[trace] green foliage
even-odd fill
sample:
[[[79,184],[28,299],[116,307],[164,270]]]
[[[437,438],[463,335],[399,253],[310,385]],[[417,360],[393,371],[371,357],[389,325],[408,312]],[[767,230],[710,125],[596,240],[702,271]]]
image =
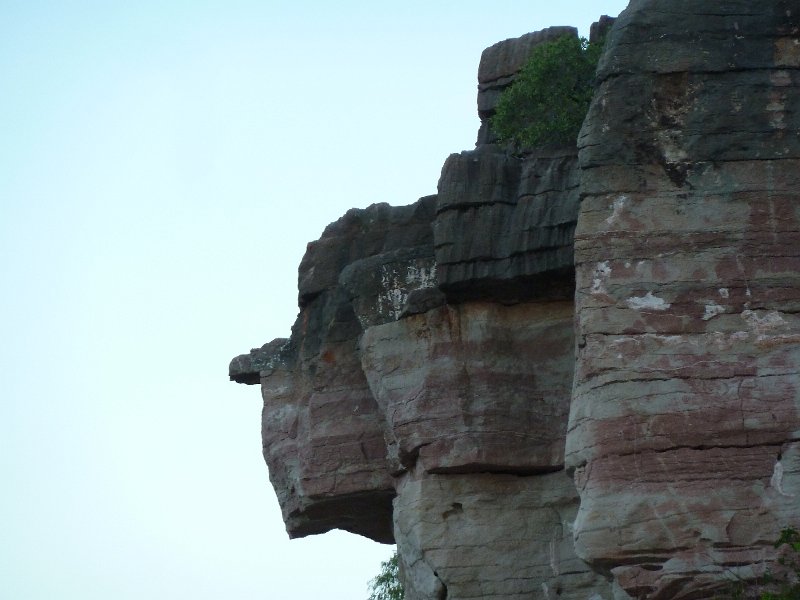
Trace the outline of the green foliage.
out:
[[[788,527],[783,529],[779,538],[774,544],[776,548],[787,547],[787,553],[777,561],[791,574],[784,582],[777,584],[777,591],[771,592],[765,592],[761,595],[760,600],[800,600],[800,533],[792,527]]]
[[[594,89],[594,78],[603,43],[590,44],[586,39],[572,36],[562,36],[552,41],[541,44],[535,47],[529,60],[519,73],[513,84],[502,93],[491,121],[491,126],[500,139],[521,148],[551,143],[575,143],[582,123],[587,113]]]
[[[381,563],[381,569],[379,575],[370,581],[369,585],[371,590],[369,600],[403,600],[404,596],[403,588],[399,578],[399,569],[397,552],[395,552],[390,559]]]
[[[800,600],[800,533],[792,527],[787,527],[781,531],[781,535],[774,545],[778,549],[785,547],[777,561],[782,568],[779,574],[768,573],[757,580],[748,582],[743,580],[733,584],[727,589],[724,596],[717,596],[720,600],[724,599],[729,600]]]
[[[783,529],[779,538],[774,544],[777,549],[784,545],[788,546],[796,553],[800,553],[800,533],[792,527],[788,527]]]

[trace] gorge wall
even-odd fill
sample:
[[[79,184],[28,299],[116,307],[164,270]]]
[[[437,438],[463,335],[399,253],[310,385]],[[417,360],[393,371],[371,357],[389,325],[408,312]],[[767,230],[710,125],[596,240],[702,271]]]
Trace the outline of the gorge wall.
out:
[[[537,44],[576,30],[559,26],[499,43],[483,51],[479,69],[478,107],[482,122],[476,148],[447,158],[436,194],[401,208],[382,204],[350,211],[310,244],[299,270],[299,312],[291,334],[231,361],[231,380],[262,386],[264,454],[290,537],[298,537],[339,528],[397,545],[407,599],[480,598],[650,599],[723,597],[729,588],[781,570],[774,542],[784,528],[800,522],[800,1],[723,0],[710,4],[687,0],[633,0],[616,21],[601,18],[592,35],[608,30],[595,96],[576,147],[545,147],[518,156],[496,142],[486,123],[499,97]]]

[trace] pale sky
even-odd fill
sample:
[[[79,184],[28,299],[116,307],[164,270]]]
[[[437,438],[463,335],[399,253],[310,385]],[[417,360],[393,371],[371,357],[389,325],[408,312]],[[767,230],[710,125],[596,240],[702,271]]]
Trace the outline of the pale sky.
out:
[[[296,316],[296,273],[306,245],[348,209],[383,202],[406,204],[435,191],[441,167],[448,154],[472,148],[477,134],[476,77],[481,50],[497,41],[553,25],[575,25],[583,35],[600,14],[618,15],[627,1],[412,0],[403,2],[223,0],[0,0],[0,316],[0,596],[9,600],[290,599],[367,600],[367,583],[392,549],[342,531],[289,542],[260,452],[260,390],[227,382],[229,359],[288,332]]]

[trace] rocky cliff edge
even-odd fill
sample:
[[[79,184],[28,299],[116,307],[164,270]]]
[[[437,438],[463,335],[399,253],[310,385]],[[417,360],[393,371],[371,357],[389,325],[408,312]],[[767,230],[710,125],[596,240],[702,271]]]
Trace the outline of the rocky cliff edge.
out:
[[[556,27],[499,43],[484,51],[479,67],[478,108],[482,123],[476,148],[447,158],[436,194],[400,208],[382,204],[350,211],[310,244],[299,270],[299,313],[289,340],[276,340],[231,361],[231,380],[262,386],[264,454],[290,536],[297,537],[339,528],[397,545],[408,599],[477,598],[712,598],[781,569],[773,543],[784,527],[800,525],[800,255],[800,113],[800,3],[723,1],[710,11],[690,0],[634,0],[615,22],[605,16],[592,30],[596,37],[610,27],[598,74],[598,87],[577,147],[547,147],[519,156],[496,142],[487,124],[498,98],[537,44],[576,30]]]

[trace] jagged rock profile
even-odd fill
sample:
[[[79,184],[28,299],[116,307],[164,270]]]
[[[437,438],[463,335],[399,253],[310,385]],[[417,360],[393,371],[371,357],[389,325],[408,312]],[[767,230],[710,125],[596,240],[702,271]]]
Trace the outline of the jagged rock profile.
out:
[[[594,100],[576,147],[546,147],[518,155],[497,143],[487,124],[499,97],[536,45],[576,30],[560,26],[498,43],[484,51],[479,68],[478,108],[482,123],[476,148],[447,158],[436,193],[404,208],[380,204],[349,212],[310,244],[299,271],[299,315],[289,340],[277,340],[231,361],[231,380],[262,386],[264,454],[290,536],[297,537],[339,528],[397,545],[407,600],[480,598],[605,600],[724,597],[732,582],[743,585],[779,568],[773,543],[784,526],[800,527],[800,130],[800,2],[723,0],[713,6],[688,0],[634,0],[616,21],[603,16],[591,35],[608,35]]]

